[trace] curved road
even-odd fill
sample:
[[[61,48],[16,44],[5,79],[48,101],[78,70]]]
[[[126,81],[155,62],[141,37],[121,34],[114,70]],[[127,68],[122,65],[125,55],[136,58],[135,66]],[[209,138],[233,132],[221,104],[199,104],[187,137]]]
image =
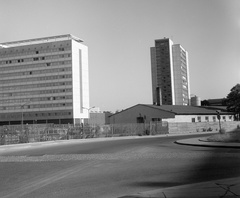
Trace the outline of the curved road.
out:
[[[240,149],[232,149],[197,147],[178,145],[174,143],[175,140],[201,136],[199,135],[187,135],[189,136],[149,137],[136,137],[82,140],[73,140],[51,143],[44,143],[28,144],[10,147],[0,146],[0,198],[11,198],[22,197],[26,198],[39,197],[76,197],[97,198],[118,197],[139,192],[174,186],[218,179],[228,178],[240,176]]]

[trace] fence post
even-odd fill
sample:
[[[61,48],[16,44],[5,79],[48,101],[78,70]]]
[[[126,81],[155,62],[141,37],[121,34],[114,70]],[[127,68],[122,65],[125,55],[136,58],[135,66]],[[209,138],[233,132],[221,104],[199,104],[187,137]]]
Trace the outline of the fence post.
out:
[[[113,138],[113,125],[111,125],[111,134]]]

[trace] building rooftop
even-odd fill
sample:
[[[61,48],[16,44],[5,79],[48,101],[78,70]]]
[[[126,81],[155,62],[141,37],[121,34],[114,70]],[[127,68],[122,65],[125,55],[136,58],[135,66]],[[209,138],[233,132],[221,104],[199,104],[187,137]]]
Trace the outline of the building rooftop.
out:
[[[0,48],[6,48],[20,46],[32,44],[37,44],[49,42],[61,41],[68,40],[74,40],[78,42],[83,42],[83,40],[79,39],[80,38],[74,36],[70,34],[66,34],[64,35],[60,35],[56,36],[46,37],[31,39],[18,41],[14,41],[10,42],[0,43]]]
[[[231,112],[227,112],[226,109],[220,108],[214,107],[216,108],[210,108],[212,109],[202,106],[193,106],[175,105],[163,105],[159,106],[155,105],[151,105],[140,104],[140,105],[146,106],[157,109],[166,111],[175,113],[175,115],[212,115],[216,114],[217,109],[220,113],[221,114],[234,114]]]

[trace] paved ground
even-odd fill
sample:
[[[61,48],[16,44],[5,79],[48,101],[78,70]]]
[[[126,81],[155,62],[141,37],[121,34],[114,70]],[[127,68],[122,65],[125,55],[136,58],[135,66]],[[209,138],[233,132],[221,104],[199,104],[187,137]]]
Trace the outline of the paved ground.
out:
[[[201,198],[229,198],[240,197],[240,177],[234,177],[236,178],[231,178],[198,183],[187,185],[178,186],[167,188],[158,189],[150,191],[138,193],[133,195],[127,195],[120,198],[145,198],[149,197],[154,198]],[[199,138],[192,138],[190,139],[184,139],[176,141],[176,143],[182,145],[197,146],[210,147],[227,148],[231,148],[240,149],[240,143],[231,143],[209,142],[203,141]]]
[[[231,197],[231,198],[236,197],[240,197],[240,176],[235,178],[231,178],[211,181],[192,184],[175,186],[166,188],[161,188],[154,190],[142,192],[135,194],[131,195],[121,196],[121,198],[133,198],[148,197],[157,198],[155,197],[162,198],[200,198],[198,197],[212,198],[216,197],[218,198],[222,197],[226,198]],[[213,147],[229,148],[240,149],[240,144],[238,143],[232,144],[234,143],[213,143],[201,141],[199,138],[184,139],[184,134],[181,139],[183,140],[179,140],[175,143],[182,145],[196,146]],[[20,149],[18,148],[26,149],[29,147],[35,147],[40,146],[44,144],[44,148],[49,144],[68,144],[70,141],[57,141],[55,142],[43,142],[26,144],[18,145],[6,145],[0,147],[0,151],[3,153],[7,152],[11,150]],[[104,137],[103,139],[80,140],[83,142],[94,141],[105,141]],[[127,139],[133,137],[121,137]],[[153,138],[150,135],[149,138]],[[72,140],[77,142],[78,140]]]

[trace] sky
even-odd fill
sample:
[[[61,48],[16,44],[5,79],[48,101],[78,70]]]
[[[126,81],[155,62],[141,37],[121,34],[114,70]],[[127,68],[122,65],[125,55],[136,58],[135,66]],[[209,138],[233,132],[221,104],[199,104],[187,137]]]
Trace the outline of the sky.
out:
[[[88,46],[89,59],[90,106],[98,107],[103,111],[114,111],[125,109],[137,104],[152,104],[152,94],[150,48],[154,46],[154,40],[166,37],[171,39],[176,44],[181,44],[188,52],[189,57],[190,89],[191,94],[199,96],[201,100],[226,97],[232,87],[240,82],[240,0],[234,0],[0,0],[0,43],[66,34],[71,34],[84,40],[84,45]]]

